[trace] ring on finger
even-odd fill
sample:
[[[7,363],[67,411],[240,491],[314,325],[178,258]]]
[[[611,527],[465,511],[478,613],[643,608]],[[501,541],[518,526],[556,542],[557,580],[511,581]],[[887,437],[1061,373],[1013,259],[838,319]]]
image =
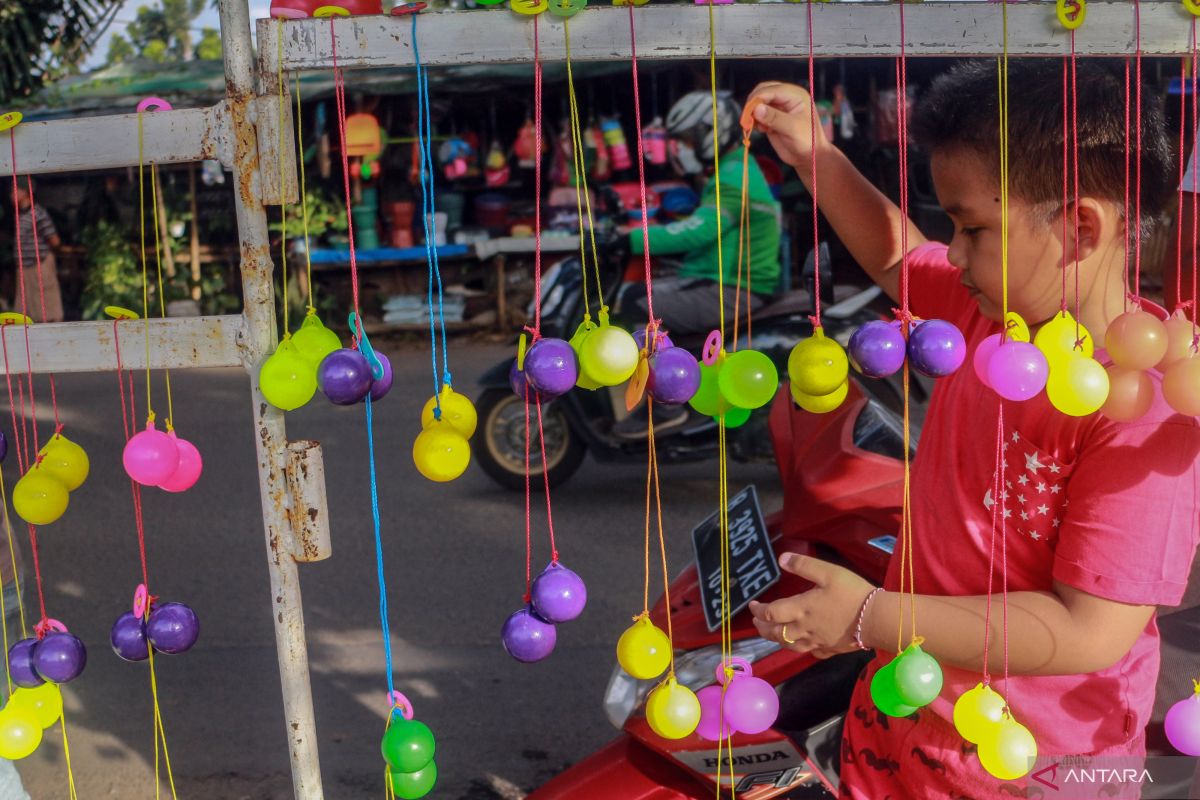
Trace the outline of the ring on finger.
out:
[[[795,644],[796,640],[789,638],[787,634],[787,626],[788,625],[784,624],[781,629],[780,633],[782,641],[788,644]]]

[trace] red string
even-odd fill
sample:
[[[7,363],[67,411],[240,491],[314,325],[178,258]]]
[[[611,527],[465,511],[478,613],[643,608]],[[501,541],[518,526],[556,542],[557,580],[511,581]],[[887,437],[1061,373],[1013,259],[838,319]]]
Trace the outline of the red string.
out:
[[[1200,137],[1193,139],[1192,181],[1194,194],[1192,228],[1192,304],[1193,326],[1193,348],[1197,341],[1197,320],[1200,316],[1197,303],[1197,287],[1198,257],[1200,257],[1200,152],[1196,152],[1200,147]],[[1192,40],[1191,78],[1193,130],[1200,130],[1200,84],[1198,70],[1198,60],[1200,60],[1200,43],[1197,39],[1197,18],[1193,15],[1191,28]],[[1180,229],[1184,221],[1180,220]]]
[[[535,132],[535,309],[534,340],[540,337],[541,307],[542,245],[541,216],[542,154],[542,103],[543,97],[538,18],[534,16],[534,80]],[[581,239],[584,234],[581,225],[580,232]]]
[[[1068,104],[1069,91],[1068,82],[1069,73],[1068,58],[1063,57],[1063,153],[1062,157],[1063,171],[1062,202],[1062,238],[1063,254],[1061,264],[1061,300],[1060,311],[1065,313],[1068,309],[1067,288],[1067,249],[1068,245],[1069,173],[1070,167],[1068,145],[1070,126]]]
[[[548,464],[546,454],[543,426],[542,409],[539,395],[534,395],[537,408],[539,440],[541,451],[546,500],[548,529],[552,555],[552,562],[557,563],[559,558],[559,554],[556,546],[552,515]]]
[[[525,534],[526,562],[525,567],[526,587],[523,601],[528,604],[531,600],[531,570],[532,550],[531,521],[531,488],[530,441],[530,404],[529,400],[530,388],[526,381],[524,389],[525,457]]]
[[[15,137],[10,137],[13,171],[12,175],[14,216],[17,254],[17,280],[20,288],[21,308],[23,316],[28,316],[27,301],[24,280],[23,247],[20,226],[20,214],[18,204],[19,186],[16,167]],[[40,448],[36,424],[36,401],[34,397],[32,361],[29,340],[29,326],[25,323],[24,329],[26,356],[26,372],[33,418],[32,426],[35,454]],[[37,218],[31,196],[30,213],[36,236]],[[22,403],[22,425],[24,425],[24,412]]]
[[[36,211],[37,207],[35,199],[32,178],[27,176],[27,189],[30,199],[30,211],[33,222],[32,231],[41,311],[43,322],[48,321],[46,308],[44,280],[42,273],[42,265]],[[49,374],[48,377],[56,428],[56,434],[62,431],[63,427],[60,421],[57,401],[55,379],[53,374]]]
[[[1124,310],[1129,311],[1130,259],[1130,237],[1132,233],[1132,219],[1130,213],[1130,175],[1131,171],[1130,160],[1130,107],[1131,99],[1130,64],[1127,57],[1124,61],[1124,93],[1125,107],[1124,130],[1124,219],[1125,223],[1124,248]]]
[[[808,50],[808,75],[810,98],[810,149],[811,191],[813,214],[814,294],[814,315],[812,320],[814,328],[821,327],[821,301],[818,192],[817,183],[817,156],[816,151],[817,129],[817,120],[813,20],[812,10],[813,0],[808,0],[807,6]],[[903,11],[901,11],[901,30],[903,39]]]
[[[1140,288],[1142,233],[1141,199],[1142,99],[1142,62],[1141,37],[1140,0],[1134,0],[1136,50],[1135,54],[1136,64],[1136,99],[1135,198],[1136,231],[1135,250],[1135,282],[1134,289],[1135,297],[1140,307]]]
[[[993,590],[996,532],[1002,516],[1002,504],[1001,499],[1005,490],[1003,479],[1003,442],[1004,438],[1003,405],[1001,402],[999,410],[996,441],[995,470],[993,489],[991,540],[989,551],[988,589],[985,609],[985,636],[983,652],[983,683],[987,686],[990,682],[990,671],[989,664],[991,605]]]
[[[1186,128],[1187,116],[1186,91],[1188,75],[1188,58],[1184,56],[1181,60],[1179,147],[1179,208],[1181,214],[1184,207],[1183,203],[1184,193],[1183,183],[1186,172]],[[1176,298],[1175,310],[1182,308],[1183,237],[1183,221],[1181,217],[1178,224],[1177,239]]]
[[[899,5],[900,23],[900,54],[896,64],[897,74],[897,100],[898,144],[900,156],[900,179],[901,245],[902,250],[901,267],[901,294],[902,316],[906,319],[910,319],[909,288],[908,225],[909,219],[908,180],[907,88],[906,43],[904,3],[902,1]]]
[[[133,404],[135,396],[131,373],[129,377],[129,403],[126,402],[125,381],[125,372],[122,362],[119,342],[118,321],[114,320],[113,324],[114,338],[117,366],[117,381],[121,399],[123,428],[127,442],[136,431],[136,419]],[[139,484],[131,478],[130,482],[142,575],[142,582],[149,592],[148,568],[145,543],[144,520]]]
[[[630,31],[632,76],[638,163],[638,170],[641,210],[641,224],[643,240],[644,274],[646,287],[649,322],[651,327],[655,327],[656,320],[653,308],[653,301],[650,247],[648,239],[647,195],[645,175],[644,152],[640,106],[638,68],[636,50],[636,31],[633,2],[628,4]],[[653,349],[650,336],[652,332],[648,331],[647,343]]]
[[[334,25],[335,17],[330,16],[331,56],[334,80],[335,99],[341,150],[341,159],[343,170],[343,183],[347,220],[347,232],[349,244],[349,254],[353,302],[357,325],[363,325],[359,308],[359,287],[351,203],[350,174],[349,161],[346,138],[346,110],[344,77],[337,63],[336,35]],[[357,348],[357,335],[355,344]]]
[[[1080,167],[1078,133],[1077,61],[1075,46],[1075,31],[1071,29],[1071,107],[1072,121],[1073,179],[1074,192],[1073,203],[1074,233],[1075,331],[1075,348],[1082,347],[1080,318],[1081,314],[1080,269],[1080,234],[1079,213],[1080,191]]]

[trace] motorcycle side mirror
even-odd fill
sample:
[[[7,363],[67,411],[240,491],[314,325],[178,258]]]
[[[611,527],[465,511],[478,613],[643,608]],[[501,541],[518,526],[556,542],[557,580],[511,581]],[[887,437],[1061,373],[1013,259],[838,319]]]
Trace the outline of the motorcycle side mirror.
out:
[[[809,251],[802,269],[801,278],[804,286],[810,297],[814,297],[816,292],[816,280],[818,256],[819,255],[821,294],[821,302],[828,305],[834,303],[834,275],[828,242],[819,242],[816,247]]]

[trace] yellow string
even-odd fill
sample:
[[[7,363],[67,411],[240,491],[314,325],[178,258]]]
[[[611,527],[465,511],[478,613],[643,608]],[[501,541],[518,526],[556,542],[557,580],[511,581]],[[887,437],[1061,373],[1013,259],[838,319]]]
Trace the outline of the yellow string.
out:
[[[159,742],[161,736],[162,758],[166,770],[172,798],[177,798],[167,741],[165,726],[163,722],[158,696],[153,647],[148,647],[150,680],[152,692],[155,732],[155,754],[156,798],[160,797]]]
[[[1001,248],[1002,274],[1002,291],[1003,319],[1007,319],[1008,307],[1008,254],[1009,250],[1008,185],[1009,149],[1008,134],[1008,32],[1007,3],[1002,3],[1002,18],[1003,32],[1002,37],[1003,55],[999,63],[1000,73],[999,97],[1000,135],[1000,190],[1002,239]]]
[[[149,289],[148,274],[148,266],[146,256],[146,222],[144,180],[144,147],[143,112],[139,110],[137,120],[138,148],[139,164],[138,168],[140,233],[140,248],[142,269],[143,297],[142,316],[145,338],[146,372],[146,387],[148,420],[153,421],[155,417],[152,406],[150,361],[149,320],[148,310],[149,306],[148,293]]]
[[[0,586],[0,627],[3,633],[3,644],[5,653],[8,653],[8,646],[7,610],[2,586]],[[7,685],[7,690],[8,698],[11,698],[13,691],[13,687],[10,670],[7,658],[5,658],[5,674]],[[5,516],[7,524],[7,508],[5,508]]]
[[[573,156],[576,181],[577,205],[581,203],[585,211],[593,263],[595,272],[596,289],[601,308],[601,314],[607,314],[607,307],[604,301],[599,265],[598,250],[595,236],[594,223],[587,180],[586,165],[582,163],[583,145],[577,98],[573,78],[569,29],[569,20],[564,19],[564,37]],[[585,319],[590,313],[587,297],[587,264],[584,252],[583,213],[580,213],[580,226],[581,267],[583,271],[583,291],[585,307]],[[605,146],[603,142],[597,142],[597,147]]]
[[[67,724],[65,706],[60,716],[61,728],[63,741],[64,755],[67,769],[68,779],[69,796],[70,800],[77,800],[77,789],[75,783],[71,761],[67,729]],[[60,704],[62,701],[62,697],[61,688],[55,686],[60,696]]]
[[[151,163],[151,173],[152,207],[154,227],[155,254],[160,311],[160,317],[166,318],[165,298],[161,254],[161,246],[159,232],[160,221],[158,211],[157,187],[159,182],[157,164]],[[173,405],[169,369],[164,369],[165,387],[168,410],[166,425],[168,431],[173,430]],[[147,328],[146,340],[147,346],[147,378],[149,383],[150,368],[149,351],[149,320],[147,316],[146,320]]]
[[[0,471],[0,501],[3,507],[4,526],[6,535],[18,601],[18,605],[20,613],[22,638],[27,636],[27,630],[21,591],[13,537],[8,510],[7,494],[2,471]]]
[[[284,187],[285,182],[283,157],[284,149],[284,132],[283,123],[285,116],[285,101],[283,67],[283,49],[282,18],[277,18],[278,33],[277,37],[278,49],[278,141],[277,156],[279,183],[279,198],[281,217],[281,240],[280,244],[283,306],[283,336],[285,340],[290,337],[289,318],[289,309],[290,301],[287,284],[288,274],[287,249],[287,206]]]
[[[302,128],[301,95],[300,79],[297,75],[295,80],[296,88],[296,115],[295,122],[298,145],[298,154],[300,181],[300,195],[305,252],[308,292],[307,308],[309,313],[315,313],[315,307],[313,301],[314,285],[312,279],[311,253],[309,235],[309,211],[307,205],[306,180],[305,172]]]
[[[716,197],[716,208],[717,248],[720,327],[722,341],[724,341],[725,325],[725,314],[723,294],[724,288],[721,203],[719,129],[717,85],[716,60],[715,50],[716,44],[714,8],[713,0],[708,0],[708,15],[710,39],[710,78],[712,98],[713,126],[713,138],[714,152],[713,156]]]
[[[653,418],[653,401],[648,396],[647,401],[649,448],[649,460],[652,468],[658,536],[660,549],[664,589],[664,600],[666,611],[667,637],[671,645],[668,649],[670,656],[670,664],[667,678],[675,677],[675,669],[673,628],[670,593],[670,585],[662,511],[661,492]]]

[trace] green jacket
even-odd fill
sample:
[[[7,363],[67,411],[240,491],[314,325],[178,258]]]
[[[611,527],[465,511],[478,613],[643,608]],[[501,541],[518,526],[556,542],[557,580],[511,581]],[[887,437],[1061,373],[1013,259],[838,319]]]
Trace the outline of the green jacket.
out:
[[[710,178],[703,190],[700,205],[690,217],[662,226],[649,226],[650,253],[656,256],[683,255],[680,277],[702,278],[717,281],[719,276],[717,243],[716,180]],[[750,206],[748,231],[749,235],[750,288],[756,293],[771,294],[777,289],[780,272],[781,207],[772,195],[765,177],[752,156],[749,163],[748,200]],[[721,196],[721,224],[720,229],[724,284],[736,285],[742,173],[743,148],[739,147],[721,159],[720,168]],[[630,232],[633,254],[643,253],[643,235],[640,226]]]

